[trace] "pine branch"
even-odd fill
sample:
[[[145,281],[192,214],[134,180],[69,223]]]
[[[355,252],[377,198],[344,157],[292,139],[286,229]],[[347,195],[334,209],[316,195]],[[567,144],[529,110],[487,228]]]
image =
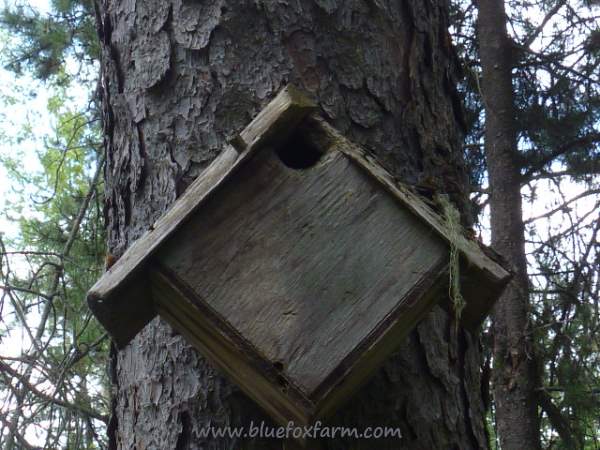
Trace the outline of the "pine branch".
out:
[[[552,19],[567,2],[567,0],[561,0],[556,3],[554,7],[550,9],[543,19],[540,24],[527,38],[521,45],[526,48],[529,48],[537,38],[543,31],[548,22]]]
[[[584,192],[569,199],[565,201],[559,206],[551,210],[537,216],[532,217],[524,221],[524,224],[528,224],[534,222],[543,218],[548,218],[558,212],[565,211],[567,210],[569,204],[573,203],[583,198],[593,195],[600,194],[600,189],[593,189]]]
[[[10,376],[17,379],[28,391],[45,402],[52,403],[67,409],[78,412],[87,417],[99,420],[105,423],[108,423],[108,416],[100,414],[92,410],[81,405],[77,405],[57,398],[49,395],[41,391],[29,381],[25,375],[18,372],[9,365],[2,361],[0,361],[0,370]]]
[[[8,428],[14,438],[23,449],[28,450],[43,450],[42,447],[35,446],[31,444],[19,433],[13,430],[16,426],[16,424],[10,421],[6,416],[6,415],[0,412],[0,422],[7,428]]]
[[[557,158],[571,151],[574,147],[586,145],[591,145],[600,142],[600,133],[590,133],[586,135],[569,142],[558,147],[532,163],[522,176],[523,184],[530,180],[533,174],[538,171],[548,164],[552,162]],[[527,164],[524,161],[524,166]]]
[[[574,436],[568,421],[562,414],[559,408],[556,407],[552,401],[552,397],[543,389],[538,391],[538,404],[546,414],[552,425],[563,441],[567,448],[583,448],[577,441]]]

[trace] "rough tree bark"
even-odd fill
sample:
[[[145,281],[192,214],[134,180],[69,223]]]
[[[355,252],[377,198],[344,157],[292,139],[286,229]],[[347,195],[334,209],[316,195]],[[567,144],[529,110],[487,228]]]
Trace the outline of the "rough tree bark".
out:
[[[503,0],[479,0],[479,38],[483,80],[482,87],[486,115],[485,128],[485,150],[489,175],[492,246],[503,255],[516,274],[497,303],[493,313],[494,355],[493,381],[496,412],[496,422],[502,448],[507,450],[540,449],[539,421],[535,391],[536,381],[536,366],[534,361],[529,320],[529,299],[524,227],[522,216],[521,179],[517,140],[514,95],[512,84],[512,46],[506,30],[506,15]]]
[[[400,179],[411,184],[435,184],[466,208],[466,177],[460,150],[457,120],[460,114],[453,83],[453,56],[447,32],[447,5],[445,0],[378,1],[374,0],[206,1],[170,0],[98,0],[98,26],[103,48],[102,75],[106,153],[106,212],[110,251],[117,256],[149,227],[215,156],[223,143],[241,129],[289,81],[314,95],[325,117],[347,135],[371,151]],[[400,441],[323,442],[324,449],[471,449],[488,448],[480,390],[478,341],[462,330],[455,334],[449,314],[437,307],[400,346],[399,351],[331,422],[351,426],[400,426],[404,436]],[[207,425],[240,425],[267,419],[256,405],[216,371],[179,336],[157,318],[114,360],[114,415],[109,429],[112,449],[281,449],[283,444],[275,440],[205,439],[198,432]]]

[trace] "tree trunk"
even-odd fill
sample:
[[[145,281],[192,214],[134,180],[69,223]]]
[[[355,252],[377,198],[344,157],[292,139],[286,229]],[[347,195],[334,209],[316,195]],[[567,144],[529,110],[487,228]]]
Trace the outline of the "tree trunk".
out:
[[[511,43],[506,30],[506,17],[503,0],[479,0],[479,36],[483,81],[483,96],[486,114],[485,127],[485,149],[489,175],[492,246],[503,255],[514,271],[515,276],[496,305],[493,316],[494,358],[493,379],[497,426],[502,448],[506,450],[540,449],[539,420],[535,393],[536,369],[531,342],[531,333],[528,316],[529,312],[528,284],[524,228],[522,216],[521,180],[517,140],[512,73]]]
[[[324,116],[350,138],[368,148],[400,181],[437,186],[466,208],[466,176],[460,150],[457,120],[460,113],[453,83],[453,56],[447,31],[447,6],[445,0],[380,1],[376,0],[203,1],[169,0],[98,0],[99,31],[103,47],[102,74],[106,152],[106,212],[110,251],[118,256],[159,217],[194,178],[212,161],[225,141],[239,131],[289,81],[314,95]],[[399,347],[399,351],[330,423],[362,428],[369,426],[394,426],[402,428],[403,439],[390,441],[323,441],[323,449],[471,449],[488,448],[480,390],[478,341],[461,330],[456,333],[450,316],[438,306]],[[126,349],[116,354],[112,372],[115,384],[114,415],[109,428],[112,449],[282,449],[282,441],[202,438],[199,433],[205,426],[236,426],[268,420],[264,413],[163,322],[156,318]]]

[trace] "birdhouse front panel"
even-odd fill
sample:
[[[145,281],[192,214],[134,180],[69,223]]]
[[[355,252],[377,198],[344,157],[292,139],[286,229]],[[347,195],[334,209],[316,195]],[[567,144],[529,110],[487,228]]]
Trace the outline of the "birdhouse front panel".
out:
[[[493,254],[448,225],[426,201],[398,182],[370,156],[315,114],[315,105],[291,86],[286,88],[238,135],[159,220],[127,250],[88,293],[89,306],[120,348],[126,345],[158,313],[279,422],[305,424],[334,412],[391,354],[436,301],[448,298],[448,263],[451,251],[460,254],[460,264],[453,264],[453,275],[461,265],[460,283],[466,304],[460,322],[472,328],[481,322],[511,276]]]
[[[309,168],[297,169],[288,167],[275,150],[266,148],[243,166],[231,182],[222,186],[156,256],[157,265],[170,277],[182,284],[248,343],[268,364],[272,364],[288,383],[296,387],[308,398],[316,400],[315,392],[328,389],[324,385],[337,368],[353,366],[360,347],[368,346],[386,324],[397,319],[412,308],[424,308],[416,300],[433,284],[446,265],[448,254],[444,241],[421,224],[413,214],[398,206],[396,199],[340,152],[327,152]],[[301,152],[309,143],[294,145],[293,151]]]

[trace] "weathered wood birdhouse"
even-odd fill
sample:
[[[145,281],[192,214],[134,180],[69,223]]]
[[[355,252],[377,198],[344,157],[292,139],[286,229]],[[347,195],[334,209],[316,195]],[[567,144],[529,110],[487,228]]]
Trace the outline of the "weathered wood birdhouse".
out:
[[[450,248],[460,252],[461,270],[460,288],[467,305],[462,314],[464,324],[474,326],[481,322],[509,278],[509,273],[474,242],[452,233],[442,218],[418,196],[399,184],[373,159],[314,114],[314,105],[291,87],[284,89],[220,155],[172,206],[170,210],[111,267],[89,292],[88,304],[119,346],[123,347],[158,313],[278,421],[305,424],[333,412],[385,359],[435,303],[447,297]]]

